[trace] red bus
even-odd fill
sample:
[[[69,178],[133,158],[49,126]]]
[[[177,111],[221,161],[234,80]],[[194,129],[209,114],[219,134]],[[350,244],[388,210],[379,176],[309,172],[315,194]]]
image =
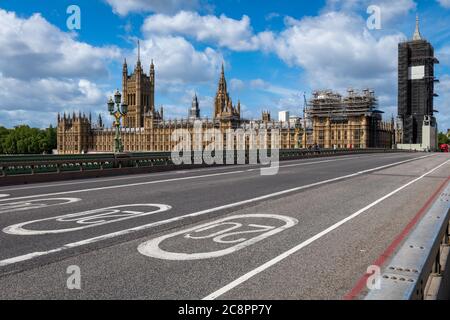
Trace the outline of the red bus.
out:
[[[440,147],[441,152],[449,152],[449,145],[447,144],[441,144]]]

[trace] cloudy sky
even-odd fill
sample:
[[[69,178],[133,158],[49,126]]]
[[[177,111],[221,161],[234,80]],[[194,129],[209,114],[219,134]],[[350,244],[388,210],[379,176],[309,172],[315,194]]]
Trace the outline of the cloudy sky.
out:
[[[271,110],[275,119],[279,109],[300,115],[303,103],[303,91],[309,96],[314,89],[332,89],[343,92],[349,87],[375,89],[386,118],[396,115],[397,93],[397,43],[412,37],[416,13],[420,14],[422,35],[433,44],[440,64],[435,67],[440,81],[436,89],[440,96],[435,102],[441,131],[450,127],[450,0],[326,0],[318,1],[296,0],[261,1],[251,0],[66,0],[53,1],[31,0],[0,0],[0,125],[10,127],[20,124],[42,127],[55,124],[57,112],[89,111],[95,115],[106,110],[106,100],[113,90],[120,87],[122,62],[126,57],[132,70],[137,54],[136,41],[141,40],[141,52],[144,68],[148,72],[150,61],[154,60],[157,75],[156,104],[164,106],[166,118],[185,117],[194,93],[199,95],[202,116],[211,116],[213,100],[222,62],[224,62],[231,96],[236,103],[239,98],[246,118],[260,117],[261,110]],[[68,17],[67,8],[74,3],[81,9],[81,29],[70,30],[67,24]],[[373,5],[378,6],[381,12],[380,29],[370,28],[368,8]]]

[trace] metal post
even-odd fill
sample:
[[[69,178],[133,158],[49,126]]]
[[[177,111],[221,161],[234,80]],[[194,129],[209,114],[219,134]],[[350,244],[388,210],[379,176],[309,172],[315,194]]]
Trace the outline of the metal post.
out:
[[[128,111],[128,106],[124,101],[121,105],[122,96],[118,90],[117,90],[114,96],[114,101],[111,97],[107,104],[108,106],[108,110],[115,119],[114,123],[115,129],[115,134],[114,153],[120,153],[124,151],[123,145],[121,140],[120,123],[121,119],[127,115]]]

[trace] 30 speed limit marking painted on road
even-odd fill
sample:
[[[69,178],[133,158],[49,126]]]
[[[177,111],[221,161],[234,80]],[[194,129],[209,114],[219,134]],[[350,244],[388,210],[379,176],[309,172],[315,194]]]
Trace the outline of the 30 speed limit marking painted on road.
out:
[[[107,224],[150,215],[170,210],[171,206],[163,204],[129,204],[102,208],[54,217],[24,222],[4,228],[2,232],[15,235],[33,235],[56,234],[71,232],[99,226]],[[45,226],[45,230],[41,229]]]
[[[0,205],[0,213],[6,213],[20,211],[35,209],[39,209],[52,206],[69,204],[81,201],[81,199],[77,198],[46,198],[44,199],[26,200],[14,202],[2,203]]]
[[[209,223],[176,232],[144,242],[138,246],[138,251],[142,254],[149,257],[168,260],[197,260],[202,259],[215,258],[230,254],[256,243],[281,232],[297,224],[298,220],[287,216],[268,214],[245,214],[232,216]],[[187,252],[175,252],[166,250],[161,248],[163,243],[172,242],[178,238],[178,241]],[[206,247],[217,249],[214,251],[195,252],[200,247],[200,241]],[[174,243],[165,245],[174,247]]]

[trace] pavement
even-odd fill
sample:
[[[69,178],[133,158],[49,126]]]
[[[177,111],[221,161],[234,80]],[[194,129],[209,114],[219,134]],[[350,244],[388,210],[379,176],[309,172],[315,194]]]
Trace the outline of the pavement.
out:
[[[367,269],[386,249],[450,175],[450,156],[446,154],[422,153],[389,153],[342,156],[281,162],[278,175],[262,175],[259,166],[229,166],[170,172],[0,188],[0,299],[315,299],[342,299],[350,292]],[[79,270],[81,289],[69,289],[68,284]],[[363,289],[355,298],[362,298],[365,293]]]

